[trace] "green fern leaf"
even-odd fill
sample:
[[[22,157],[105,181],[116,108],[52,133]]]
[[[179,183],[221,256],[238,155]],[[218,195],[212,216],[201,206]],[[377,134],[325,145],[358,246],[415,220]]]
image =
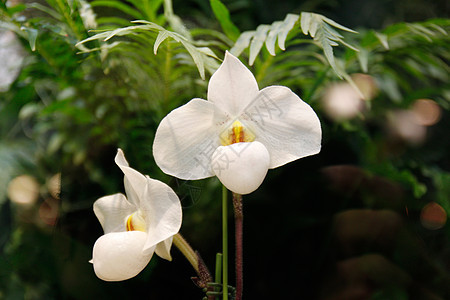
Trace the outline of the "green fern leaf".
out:
[[[230,53],[236,56],[240,56],[241,53],[249,46],[250,42],[254,35],[255,35],[256,31],[246,31],[241,34],[238,39],[234,45],[230,50]]]
[[[250,47],[249,52],[249,65],[253,65],[254,61],[261,50],[264,42],[268,51],[272,56],[276,56],[275,49],[275,44],[278,39],[278,46],[281,50],[285,51],[285,43],[288,35],[293,29],[298,28],[296,25],[300,18],[300,28],[305,35],[310,35],[314,40],[323,50],[325,56],[329,64],[339,77],[342,78],[345,72],[339,70],[335,62],[334,55],[332,47],[337,46],[341,44],[357,52],[360,50],[349,44],[343,40],[343,36],[337,32],[334,28],[352,33],[356,33],[355,31],[337,23],[334,21],[318,14],[302,12],[300,16],[293,14],[288,14],[283,21],[276,21],[269,25],[259,25],[256,31],[249,31],[242,33],[230,51],[234,56],[239,56],[246,48]]]
[[[157,52],[157,51],[161,43],[169,37],[169,35],[167,31],[160,31],[155,41],[154,46],[154,53],[156,56]]]
[[[278,39],[278,45],[280,49],[285,50],[285,41],[288,34],[293,28],[299,17],[298,15],[288,14],[283,21],[276,21],[270,25],[260,25],[256,31],[249,31],[242,33],[230,51],[233,55],[238,56],[248,47],[250,46],[250,55],[249,64],[252,65],[256,57],[259,53],[264,43],[265,43],[267,49],[271,55],[275,56],[275,43]]]
[[[359,50],[344,41],[342,36],[332,27],[353,33],[357,33],[356,32],[329,19],[323,16],[318,14],[302,12],[301,15],[301,23],[303,34],[309,34],[319,45],[323,50],[328,62],[335,72],[340,78],[345,77],[345,72],[337,67],[335,61],[332,47],[341,44],[355,51]]]
[[[171,38],[182,45],[191,56],[197,68],[202,79],[205,79],[205,66],[211,71],[216,65],[209,58],[214,58],[218,60],[217,56],[212,51],[212,50],[206,47],[197,47],[192,42],[182,35],[176,32],[170,31],[154,23],[144,20],[137,20],[132,23],[141,23],[141,25],[135,25],[101,32],[77,43],[76,46],[79,47],[90,41],[98,40],[104,42],[105,42],[117,36],[132,36],[145,38],[137,33],[154,32],[158,33],[152,49],[156,55],[159,46],[168,38]],[[94,51],[92,49],[81,49],[80,47],[81,53]],[[109,47],[99,47],[98,50],[107,49]]]
[[[380,42],[383,47],[387,50],[389,50],[388,38],[387,35],[377,32],[376,31],[375,35]]]
[[[37,29],[23,26],[22,25],[21,30],[26,32],[27,34],[27,38],[30,45],[31,50],[34,51],[36,50],[36,42],[38,34],[38,30]]]
[[[445,29],[438,25],[433,23],[432,24],[431,22],[430,27],[432,27],[441,33],[445,35],[447,35],[447,33]]]
[[[357,33],[357,32],[338,23],[326,17],[322,16],[321,15],[321,19],[325,22],[334,27],[341,30],[353,33]]]
[[[291,31],[297,21],[298,21],[299,17],[298,15],[290,14],[288,14],[284,20],[279,33],[278,34],[278,45],[284,52],[285,48],[285,41],[289,32]]]
[[[265,41],[267,36],[267,32],[269,31],[270,27],[269,25],[259,25],[257,29],[250,44],[250,53],[249,64],[253,66],[254,60],[255,60],[257,55],[260,51]]]
[[[33,8],[41,11],[51,16],[57,20],[62,20],[62,16],[56,11],[44,5],[37,3],[30,3],[25,6],[28,8]]]
[[[283,22],[281,21],[277,21],[272,24],[272,25],[266,39],[265,44],[268,51],[272,56],[275,56],[276,55],[275,50],[275,45],[277,38],[282,26]]]
[[[358,60],[360,64],[361,68],[361,70],[365,73],[369,72],[368,71],[368,66],[369,56],[370,52],[369,51],[365,49],[361,49],[358,53]]]

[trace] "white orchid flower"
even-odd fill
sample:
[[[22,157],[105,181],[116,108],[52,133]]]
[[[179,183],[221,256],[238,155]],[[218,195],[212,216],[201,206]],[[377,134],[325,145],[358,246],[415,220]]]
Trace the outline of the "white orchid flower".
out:
[[[252,73],[233,55],[226,52],[224,61],[217,71],[211,77],[208,88],[207,101],[196,98],[169,113],[161,122],[157,130],[153,147],[153,153],[157,164],[165,173],[182,179],[193,180],[216,176],[230,190],[239,194],[248,194],[257,189],[265,178],[268,169],[275,168],[300,158],[318,153],[321,147],[321,129],[320,122],[313,109],[288,88],[283,86],[270,86],[260,90]]]
[[[134,277],[143,270],[155,253],[162,258],[171,260],[170,250],[172,243],[173,237],[180,229],[182,218],[181,204],[177,196],[169,186],[159,181],[143,175],[135,170],[130,168],[121,149],[120,148],[114,160],[124,174],[124,184],[127,197],[120,193],[100,198],[94,204],[94,212],[100,222],[105,234],[98,239],[94,245],[92,262],[97,276],[106,281],[120,281]]]

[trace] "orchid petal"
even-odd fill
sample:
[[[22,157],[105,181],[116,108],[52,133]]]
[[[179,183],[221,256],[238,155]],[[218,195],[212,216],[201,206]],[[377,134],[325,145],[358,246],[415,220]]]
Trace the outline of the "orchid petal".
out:
[[[93,208],[94,212],[100,223],[105,233],[115,232],[126,231],[126,218],[131,214],[136,211],[136,207],[127,201],[126,197],[122,194],[118,193],[113,195],[107,196],[100,198],[94,203]]]
[[[275,168],[300,158],[318,153],[321,147],[321,128],[319,119],[311,107],[301,99],[287,87],[279,86],[270,86],[261,90],[258,96],[246,111],[243,117],[247,125],[256,137],[256,141],[263,143],[269,152],[271,160],[269,168]]]
[[[214,172],[221,182],[230,190],[235,193],[242,194],[247,194],[252,192],[260,186],[266,175],[269,167],[270,159],[269,153],[264,145],[259,142],[252,142],[248,143],[237,143],[227,146],[220,146],[213,155],[212,164]]]
[[[94,266],[94,270],[98,278],[107,281],[119,281],[128,279],[133,277],[140,273],[149,262],[153,254],[153,251],[148,251],[144,254],[142,250],[147,238],[147,233],[138,231],[130,231],[128,232],[115,232],[104,235],[99,238],[94,245],[92,262]]]
[[[144,175],[133,169],[133,168],[129,167],[128,163],[125,158],[123,151],[119,148],[115,158],[116,165],[117,164],[124,174],[124,184],[126,193],[129,201],[135,205],[139,207],[139,202],[145,189],[146,180]]]
[[[211,156],[214,151],[220,144],[219,137],[216,131],[217,125],[214,119],[215,113],[213,104],[207,101],[200,99],[194,99],[169,113],[160,123],[156,133],[153,148],[153,153],[156,163],[165,173],[182,179],[191,180],[201,179],[213,176],[210,166]]]
[[[161,242],[156,245],[155,253],[160,257],[169,261],[173,260],[172,259],[170,252],[173,240],[173,236]]]
[[[160,181],[147,177],[147,182],[146,191],[144,195],[143,201],[141,201],[141,209],[144,215],[147,226],[148,237],[144,247],[144,250],[151,248],[174,235],[179,231],[182,221],[182,211],[180,202],[178,197],[172,189],[167,185]]]
[[[255,78],[248,68],[237,58],[228,52],[227,51],[223,62],[216,72],[211,77],[208,87],[208,92],[207,99],[223,111],[229,114],[232,118],[238,116],[252,101],[257,96],[259,89]]]

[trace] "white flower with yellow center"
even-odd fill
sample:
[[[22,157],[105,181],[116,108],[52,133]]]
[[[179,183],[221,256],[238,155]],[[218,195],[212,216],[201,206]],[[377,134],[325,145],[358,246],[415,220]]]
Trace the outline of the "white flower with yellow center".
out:
[[[257,189],[265,178],[268,169],[275,168],[300,158],[318,153],[321,147],[321,128],[319,120],[313,109],[288,88],[281,86],[270,86],[260,90],[252,73],[235,57],[227,52],[223,63],[212,76],[209,82],[207,100],[196,98],[169,113],[161,122],[157,130],[153,147],[153,153],[157,164],[165,173],[182,179],[193,180],[216,176],[230,190],[239,194],[248,194]]]
[[[120,148],[114,160],[124,174],[124,184],[127,197],[120,193],[100,198],[94,204],[94,212],[102,226],[105,234],[98,239],[94,245],[92,262],[97,276],[106,281],[118,281],[132,278],[142,271],[155,253],[162,258],[171,260],[170,250],[172,243],[173,237],[180,229],[182,218],[181,204],[177,196],[171,188],[162,182],[150,178],[129,167],[122,151]]]

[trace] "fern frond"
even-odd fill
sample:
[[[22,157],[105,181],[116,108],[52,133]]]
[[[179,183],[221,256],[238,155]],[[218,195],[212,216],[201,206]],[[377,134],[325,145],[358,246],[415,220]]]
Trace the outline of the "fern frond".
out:
[[[334,28],[353,33],[357,32],[337,23],[334,21],[321,15],[313,13],[302,12],[300,16],[293,14],[288,14],[284,20],[274,22],[270,25],[260,25],[256,31],[248,31],[241,34],[234,46],[230,51],[234,55],[239,56],[249,46],[249,65],[253,65],[254,61],[261,50],[264,42],[268,51],[272,56],[276,56],[275,49],[276,42],[278,39],[278,46],[281,50],[285,50],[285,43],[288,35],[292,30],[300,27],[303,33],[312,37],[318,46],[322,48],[325,56],[329,64],[340,78],[345,77],[345,72],[336,65],[332,47],[337,46],[341,44],[355,51],[360,51],[346,42],[345,42],[342,35],[337,32]]]
[[[278,45],[280,49],[285,50],[284,44],[288,33],[292,29],[300,16],[292,14],[288,14],[283,21],[277,21],[269,25],[261,25],[257,28],[261,29],[254,31],[246,31],[241,34],[233,47],[230,51],[233,55],[238,56],[248,47],[253,39],[258,36],[257,40],[265,39],[266,47],[271,55],[275,56],[275,43],[278,38]],[[258,51],[255,53],[250,52],[251,57],[256,57],[261,49],[261,46],[258,50],[256,47],[253,51]],[[267,36],[267,31],[269,33]]]
[[[379,32],[373,30],[361,33],[360,52],[350,59],[356,58],[359,62],[361,69],[376,77],[380,87],[395,105],[409,105],[411,101],[417,98],[433,95],[433,99],[444,105],[449,102],[445,100],[445,94],[448,89],[447,84],[449,79],[450,69],[448,65],[450,37],[447,33],[450,28],[450,20],[442,19],[434,19],[423,22],[409,23],[400,23],[392,25]],[[429,86],[435,86],[438,81],[441,85],[433,90]],[[351,63],[347,59],[347,64]]]
[[[141,24],[119,28],[102,32],[81,41],[76,44],[76,46],[80,46],[88,42],[96,40],[103,42],[105,42],[115,37],[122,36],[128,36],[132,37],[143,33],[150,32],[158,34],[154,42],[153,51],[156,55],[160,45],[169,37],[173,40],[181,44],[190,55],[196,65],[202,79],[205,79],[205,68],[210,70],[218,68],[217,60],[220,60],[209,47],[198,47],[191,41],[182,35],[176,32],[170,31],[152,22],[141,20],[137,20],[132,22]],[[94,49],[88,50],[81,50],[81,53],[90,52]]]
[[[341,44],[357,52],[360,50],[350,45],[343,40],[343,36],[333,29],[332,26],[338,29],[353,33],[357,32],[337,23],[330,19],[318,14],[302,12],[301,16],[301,26],[302,30],[305,35],[309,34],[320,46],[323,50],[329,64],[338,75],[340,77],[348,77],[344,70],[340,70],[336,65],[332,47]]]

